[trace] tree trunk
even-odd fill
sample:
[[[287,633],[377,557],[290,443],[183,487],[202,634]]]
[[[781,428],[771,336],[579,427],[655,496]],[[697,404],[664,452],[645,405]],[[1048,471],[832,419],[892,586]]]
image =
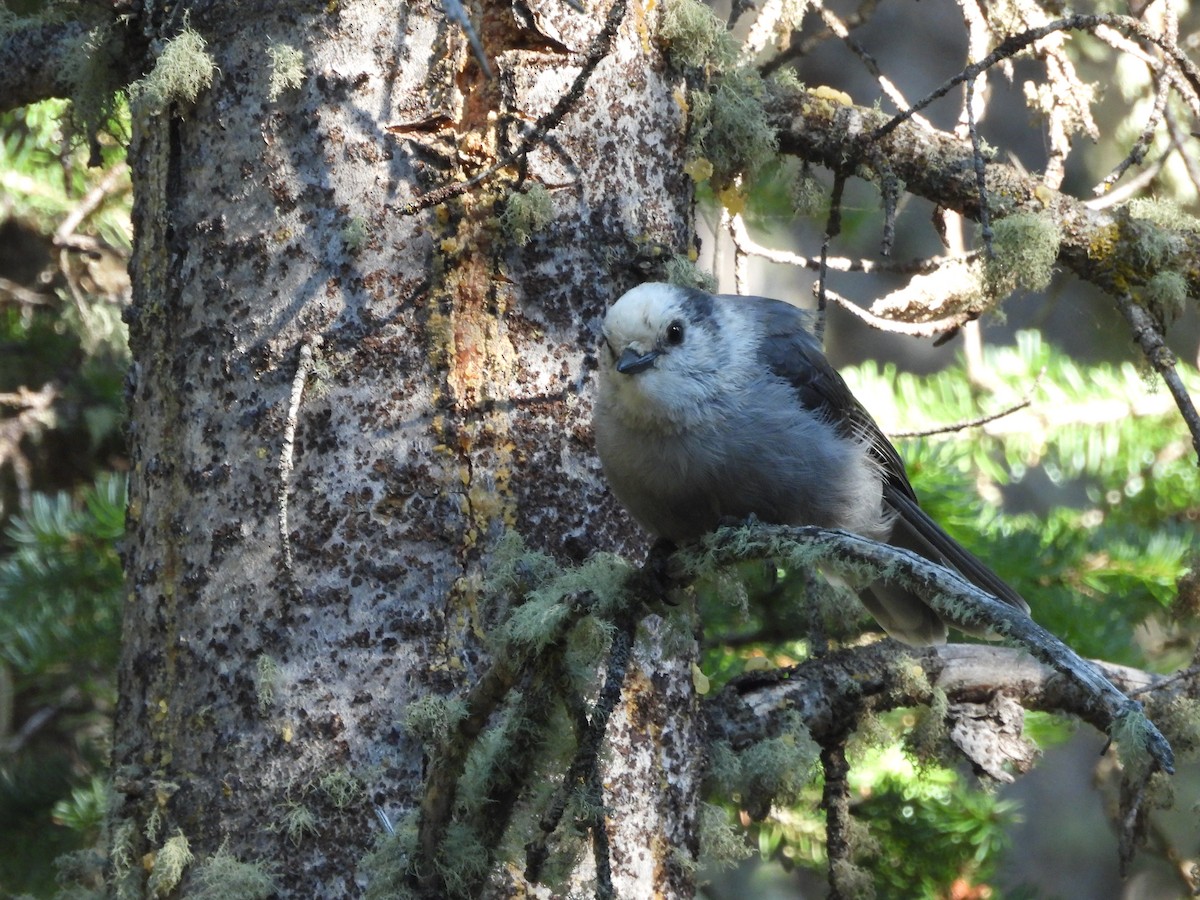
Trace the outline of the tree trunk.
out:
[[[136,98],[130,155],[136,190],[133,270],[129,585],[115,742],[114,877],[123,893],[189,894],[219,878],[213,857],[261,865],[284,897],[342,897],[363,892],[359,863],[383,829],[373,806],[395,823],[422,805],[425,749],[405,727],[406,709],[426,696],[456,694],[479,679],[488,664],[480,606],[490,556],[507,528],[562,561],[578,560],[597,548],[638,552],[640,537],[607,497],[590,443],[590,372],[601,311],[633,278],[640,247],[660,245],[682,254],[692,247],[690,183],[680,170],[685,125],[672,82],[648,35],[652,5],[633,0],[578,13],[556,0],[471,11],[495,78],[485,79],[464,35],[435,2],[392,5],[340,0],[299,19],[294,4],[145,4],[137,24],[148,48],[142,71],[166,65],[169,41],[187,27],[203,38],[215,69],[196,97]],[[695,743],[671,731],[669,710],[690,709],[687,658],[659,667],[643,644],[629,670],[631,706],[615,718],[612,734],[647,754],[611,752],[622,769],[606,782],[611,810],[653,807],[658,870],[621,895],[686,894],[691,885],[678,866],[663,866],[692,801],[648,791],[666,755]],[[501,222],[509,197],[534,185],[549,189],[551,216],[525,243]],[[631,886],[649,837],[612,826],[613,878]],[[506,167],[464,191],[427,195],[477,175],[508,156]],[[287,48],[303,52],[301,78],[288,81]]]

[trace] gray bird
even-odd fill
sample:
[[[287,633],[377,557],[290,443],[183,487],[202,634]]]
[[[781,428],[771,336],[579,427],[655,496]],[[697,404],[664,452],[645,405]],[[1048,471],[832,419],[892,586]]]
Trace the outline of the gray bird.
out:
[[[681,544],[713,530],[724,520],[754,517],[765,522],[841,529],[911,550],[956,570],[977,586],[1027,613],[1030,607],[1015,591],[951,537],[920,508],[900,456],[825,357],[816,338],[806,329],[810,314],[781,301],[756,297],[722,296],[662,283],[647,283],[628,291],[610,308],[604,322],[594,426],[599,457],[614,494],[641,525],[655,536]],[[865,606],[890,635],[913,646],[940,643],[946,638],[946,624],[914,593],[877,581],[860,593]]]

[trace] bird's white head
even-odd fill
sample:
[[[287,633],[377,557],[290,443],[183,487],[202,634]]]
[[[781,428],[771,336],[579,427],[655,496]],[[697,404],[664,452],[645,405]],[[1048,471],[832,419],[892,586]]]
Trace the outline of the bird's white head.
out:
[[[600,369],[602,401],[630,424],[658,431],[680,430],[711,414],[709,408],[720,392],[729,388],[731,370],[737,371],[740,361],[729,342],[739,334],[722,327],[723,312],[719,299],[707,293],[662,283],[647,283],[630,290],[615,302],[604,319]]]

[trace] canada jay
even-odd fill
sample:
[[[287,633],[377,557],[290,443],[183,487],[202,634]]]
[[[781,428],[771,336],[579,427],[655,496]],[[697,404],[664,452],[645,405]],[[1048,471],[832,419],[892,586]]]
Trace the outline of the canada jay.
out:
[[[1018,594],[939,527],[919,506],[899,455],[824,356],[816,338],[805,328],[809,314],[779,300],[717,295],[662,283],[647,283],[628,291],[610,308],[604,322],[594,426],[598,452],[611,489],[638,522],[655,536],[680,544],[715,529],[722,520],[755,517],[764,522],[837,528],[906,548],[954,569],[983,589],[1027,613],[1029,607]],[[947,625],[914,594],[878,581],[861,592],[864,603],[887,633],[911,645],[944,642]]]

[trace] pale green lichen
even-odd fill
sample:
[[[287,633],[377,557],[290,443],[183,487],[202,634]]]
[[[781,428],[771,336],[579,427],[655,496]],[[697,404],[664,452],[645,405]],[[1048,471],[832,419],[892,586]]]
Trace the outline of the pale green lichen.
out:
[[[1168,270],[1156,274],[1139,290],[1139,296],[1142,303],[1159,321],[1165,324],[1173,321],[1185,311],[1189,295],[1188,281],[1181,273]]]
[[[123,95],[122,86],[115,73],[121,70],[120,62],[127,53],[122,30],[109,23],[92,29],[81,41],[78,50],[67,57],[66,64],[67,77],[72,86],[71,93],[72,115],[81,132],[93,140],[109,123],[119,107]]]
[[[278,892],[279,886],[275,877],[267,867],[260,863],[247,863],[236,859],[223,845],[216,853],[196,866],[188,896],[192,900],[226,900],[233,897],[242,900],[265,900]]]
[[[370,230],[367,222],[362,216],[355,216],[350,218],[342,228],[342,239],[348,253],[356,255],[365,247],[370,237]]]
[[[477,834],[465,823],[453,822],[446,829],[444,841],[435,864],[448,897],[468,897],[480,884],[484,883],[491,868],[491,859],[486,847]]]
[[[1137,198],[1129,202],[1127,209],[1132,217],[1147,220],[1166,229],[1181,231],[1200,232],[1200,218],[1187,213],[1181,207],[1169,200],[1156,198]]]
[[[741,763],[739,757],[727,741],[715,741],[709,745],[705,781],[710,791],[722,796],[731,797],[739,790],[741,778]]]
[[[812,173],[810,168],[806,165],[801,167],[791,184],[790,193],[793,214],[798,217],[812,217],[828,213],[829,199],[825,187]]]
[[[993,296],[1003,297],[1018,289],[1041,291],[1049,285],[1063,235],[1056,221],[1049,214],[1017,213],[993,222],[992,254],[985,261],[985,276],[988,287]]]
[[[710,292],[716,292],[718,285],[715,276],[701,269],[688,257],[680,255],[674,255],[667,259],[665,266],[665,280],[669,283],[685,287],[696,288]]]
[[[948,731],[946,720],[949,708],[948,697],[941,688],[932,688],[929,707],[918,714],[913,728],[906,737],[905,744],[906,748],[920,764],[934,764],[942,761]]]
[[[180,832],[169,838],[157,852],[154,858],[153,867],[147,882],[147,889],[152,896],[165,897],[175,890],[182,879],[184,871],[194,860],[187,838]]]
[[[374,848],[365,855],[359,864],[359,870],[368,881],[364,896],[368,900],[409,900],[418,896],[410,886],[411,866],[417,850],[418,836],[418,812],[414,810],[395,823],[393,833],[380,835],[376,840]]]
[[[511,751],[513,737],[525,724],[517,710],[523,703],[524,695],[518,691],[512,691],[508,698],[509,704],[496,718],[497,722],[480,734],[471,749],[458,782],[457,803],[459,808],[468,813],[477,812],[486,804],[489,793],[493,785],[500,760],[506,758]]]
[[[404,714],[403,721],[405,728],[428,748],[434,748],[444,745],[457,725],[467,714],[467,707],[462,699],[431,695],[427,695],[409,706]]]
[[[538,587],[553,577],[561,568],[561,564],[548,554],[530,550],[521,535],[511,530],[505,533],[498,542],[493,553],[484,582],[484,592],[490,596],[523,597],[525,593]]]
[[[289,44],[272,42],[268,45],[267,54],[270,65],[270,76],[268,90],[268,99],[274,103],[285,91],[298,88],[303,84],[305,60],[303,52]]]
[[[563,661],[563,667],[570,681],[580,693],[590,693],[589,687],[596,681],[601,665],[611,647],[616,628],[611,622],[590,615],[582,618],[568,635]]]
[[[1169,266],[1174,258],[1186,248],[1187,240],[1177,232],[1151,219],[1131,216],[1123,220],[1122,237],[1129,258],[1133,264],[1144,269],[1154,270]]]
[[[613,554],[595,554],[579,566],[561,571],[557,576],[528,592],[525,602],[513,609],[503,629],[504,642],[525,652],[539,652],[551,643],[562,639],[564,627],[578,615],[568,600],[586,591],[592,599],[591,612],[604,618],[624,605],[627,595],[626,585],[633,570],[627,561]]]
[[[1149,772],[1152,761],[1148,748],[1152,726],[1145,714],[1140,710],[1130,710],[1116,717],[1109,728],[1109,735],[1119,750],[1121,761],[1126,771],[1126,777],[1134,782],[1141,782]]]
[[[742,786],[741,793],[746,805],[763,809],[772,803],[785,805],[798,801],[803,788],[813,780],[821,750],[797,718],[788,732],[776,737],[758,741],[740,753]]]
[[[151,72],[129,86],[129,96],[136,112],[149,116],[161,115],[172,103],[190,103],[195,101],[201,91],[210,86],[216,66],[212,57],[207,53],[205,40],[188,26],[173,39],[168,41],[159,55]]]
[[[275,692],[280,672],[277,662],[270,656],[266,654],[260,654],[256,661],[256,679],[255,683],[256,701],[260,715],[265,715],[275,702]]]
[[[776,156],[778,149],[778,137],[769,120],[764,104],[766,92],[762,76],[751,68],[738,68],[720,76],[709,92],[695,92],[691,95],[692,111],[691,157],[707,159],[712,166],[711,183],[718,192],[729,187],[739,175],[751,183],[765,164]]]
[[[811,783],[817,772],[820,749],[799,717],[793,714],[785,719],[777,736],[763,739],[736,751],[726,742],[718,741],[710,745],[705,779],[707,788],[714,796],[727,797],[747,808],[763,815],[772,803],[787,804],[797,800],[805,786]]]
[[[699,843],[699,859],[716,870],[731,868],[754,853],[753,849],[747,844],[744,834],[724,807],[702,801],[699,806],[697,821],[697,832]]]
[[[113,895],[119,900],[127,900],[134,897],[140,897],[142,893],[138,874],[140,870],[135,864],[134,851],[137,838],[137,828],[131,819],[120,819],[113,828],[109,854],[110,864],[110,881]]]
[[[1168,701],[1155,704],[1153,711],[1155,721],[1169,741],[1179,757],[1190,758],[1200,754],[1200,700],[1179,696]]]
[[[848,860],[838,859],[831,863],[830,880],[836,891],[837,896],[849,900],[874,900],[876,893],[873,879],[869,871],[852,863]]]
[[[162,814],[160,808],[156,807],[149,812],[144,827],[144,835],[147,841],[152,843],[157,841],[159,828],[162,826]]]
[[[696,0],[665,0],[657,36],[667,43],[669,57],[680,66],[687,67],[721,69],[733,64],[738,56],[738,44],[724,23],[709,6]]]
[[[522,246],[526,245],[535,233],[543,229],[553,220],[553,203],[549,192],[541,183],[533,183],[525,192],[512,192],[505,201],[505,207],[500,217],[500,222],[506,233],[515,244]]]
[[[296,801],[288,801],[277,824],[273,830],[282,832],[285,836],[297,848],[306,836],[315,836],[318,832],[317,819],[314,813],[303,803]]]
[[[338,809],[343,809],[361,800],[365,793],[365,789],[361,781],[346,769],[337,769],[321,777],[317,782],[317,786],[330,800]]]

